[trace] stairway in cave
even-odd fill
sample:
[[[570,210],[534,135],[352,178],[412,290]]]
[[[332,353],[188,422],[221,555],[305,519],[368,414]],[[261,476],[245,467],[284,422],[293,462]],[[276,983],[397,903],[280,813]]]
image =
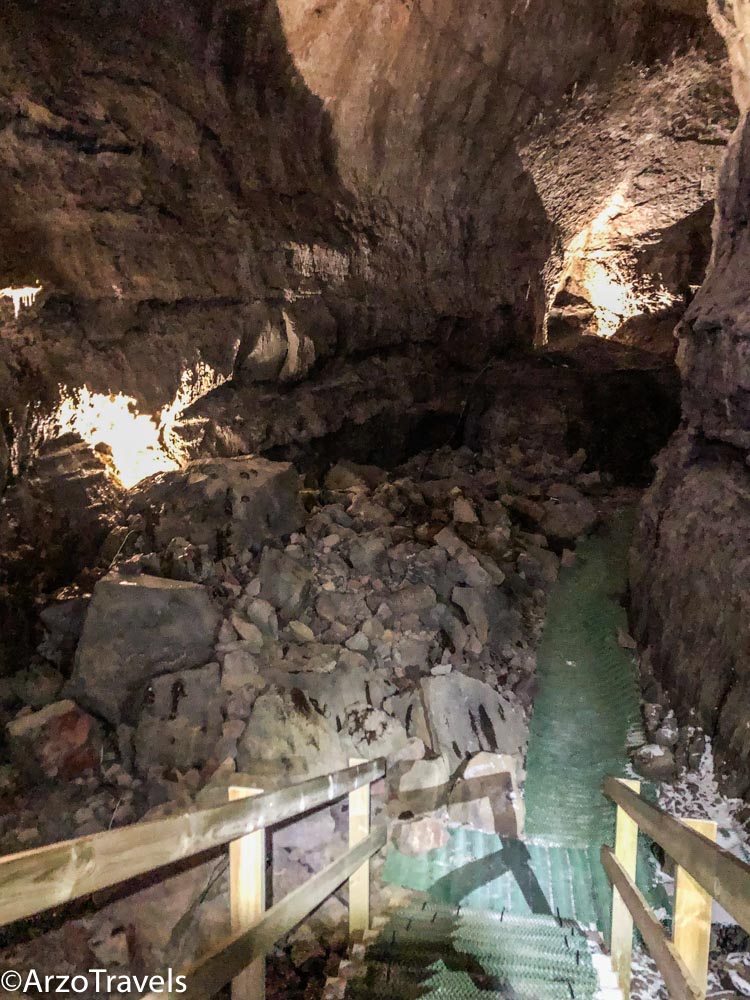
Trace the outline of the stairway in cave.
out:
[[[410,858],[390,845],[383,878],[415,892],[413,903],[392,912],[347,985],[346,1000],[375,1000],[378,996],[429,1000],[509,998],[535,1000],[620,996],[609,961],[596,943],[598,934],[608,935],[612,894],[598,858],[600,846],[614,841],[614,808],[600,794],[602,779],[609,774],[626,776],[628,741],[637,736],[640,723],[638,680],[632,655],[618,644],[618,630],[628,627],[623,600],[627,577],[627,557],[634,512],[623,508],[614,513],[602,531],[579,545],[575,566],[563,571],[552,593],[538,657],[539,686],[530,733],[525,791],[526,820],[524,837],[519,841],[456,827],[447,846]],[[639,884],[655,907],[665,906],[667,897],[654,886],[646,849],[639,855]]]

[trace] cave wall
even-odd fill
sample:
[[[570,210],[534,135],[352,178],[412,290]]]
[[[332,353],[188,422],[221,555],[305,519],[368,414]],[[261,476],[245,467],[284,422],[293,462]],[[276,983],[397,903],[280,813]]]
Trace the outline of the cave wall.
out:
[[[648,646],[653,670],[685,717],[697,702],[698,719],[714,736],[720,772],[728,788],[738,794],[750,794],[750,654],[746,625],[750,608],[750,475],[747,468],[750,451],[750,315],[747,304],[747,277],[750,255],[747,221],[750,210],[750,124],[747,119],[750,52],[739,30],[750,25],[750,3],[737,0],[732,4],[711,6],[717,25],[728,40],[737,100],[743,117],[732,140],[722,172],[714,230],[715,244],[709,273],[679,329],[678,362],[683,380],[682,427],[659,458],[656,479],[644,501],[631,559],[635,630],[642,643]]]
[[[5,221],[0,257],[0,285],[42,284],[36,303],[16,319],[9,299],[0,299],[0,477],[17,476],[34,457],[40,439],[63,430],[81,431],[79,391],[122,394],[127,404],[148,416],[161,413],[162,439],[179,413],[226,382],[245,391],[206,435],[198,412],[174,449],[262,448],[331,431],[343,407],[325,403],[342,379],[341,358],[359,369],[359,384],[389,401],[386,418],[417,401],[404,387],[426,369],[423,405],[437,405],[439,374],[478,368],[496,351],[530,344],[544,324],[546,264],[568,229],[541,180],[549,164],[524,153],[529,126],[551,115],[566,95],[597,84],[600,95],[630,61],[654,66],[674,49],[674,32],[685,41],[706,30],[698,9],[649,0],[593,5],[583,0],[513,3],[382,0],[195,0],[154,5],[143,0],[40,0],[4,4],[0,17],[0,155]],[[575,212],[589,214],[600,193],[594,179],[579,175]],[[293,387],[323,371],[325,389],[313,399]],[[233,419],[244,410],[261,429],[234,436]],[[597,161],[621,146],[621,137],[603,130]],[[286,426],[277,434],[274,409],[278,386],[285,395]],[[372,402],[358,405],[353,391],[342,400],[362,420],[372,416]],[[581,166],[580,138],[575,155],[554,152],[574,177]]]
[[[611,337],[625,324],[637,330],[640,318],[670,316],[672,330],[703,279],[710,254],[713,202],[724,152],[737,120],[723,43],[707,21],[668,14],[669,43],[660,36],[666,25],[657,17],[638,46],[639,59],[620,68],[606,86],[591,85],[573,93],[552,113],[538,116],[521,147],[521,156],[534,180],[555,233],[544,274],[549,313],[546,335],[550,342],[563,340],[571,331]],[[621,339],[637,343],[626,328]],[[649,63],[648,50],[660,56]]]

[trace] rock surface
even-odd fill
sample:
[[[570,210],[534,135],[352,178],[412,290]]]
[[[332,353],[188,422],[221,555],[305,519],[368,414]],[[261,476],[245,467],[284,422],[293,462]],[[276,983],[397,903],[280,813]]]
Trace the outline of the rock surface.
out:
[[[659,458],[655,483],[646,495],[632,552],[635,635],[649,651],[651,668],[684,723],[690,721],[693,708],[707,733],[712,736],[720,775],[730,793],[750,794],[750,654],[743,624],[748,612],[748,543],[750,524],[750,414],[747,379],[750,326],[745,291],[750,248],[745,222],[750,206],[750,126],[745,116],[731,143],[721,177],[712,263],[705,281],[679,328],[678,362],[683,378],[683,426]],[[750,56],[745,39],[731,26],[732,3],[723,14],[714,9],[715,21],[728,38],[736,92],[741,111],[747,112],[747,84]],[[747,16],[747,0],[737,0],[738,15]]]
[[[157,675],[204,664],[211,659],[220,616],[203,587],[195,583],[170,580],[146,575],[126,576],[114,572],[97,584],[87,615],[71,681],[72,691],[79,692],[83,703],[113,723],[136,718],[140,710],[147,682]]]
[[[51,704],[36,712],[21,716],[8,724],[6,732],[11,752],[20,767],[31,772],[34,777],[40,774],[47,779],[69,780],[89,771],[93,771],[97,765],[102,747],[102,736],[96,721],[84,712],[72,701],[66,700]]]
[[[220,558],[259,546],[268,541],[288,535],[301,526],[304,518],[299,501],[299,476],[289,463],[274,463],[262,458],[241,457],[232,459],[216,459],[191,462],[180,472],[165,473],[143,483],[131,496],[129,512],[143,517],[149,528],[154,549],[162,549],[175,537],[185,538],[194,545],[205,546],[211,558]]]

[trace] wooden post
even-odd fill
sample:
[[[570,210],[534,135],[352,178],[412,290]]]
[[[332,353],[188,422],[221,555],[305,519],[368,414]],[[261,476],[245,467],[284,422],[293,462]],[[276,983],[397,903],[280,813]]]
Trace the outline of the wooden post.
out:
[[[265,911],[266,893],[266,868],[265,829],[260,829],[230,843],[230,892],[231,926],[233,934],[249,929],[261,919]],[[232,982],[232,1000],[265,1000],[265,957],[260,957],[242,971]],[[228,790],[230,801],[262,794],[262,789],[230,786]]]
[[[369,929],[370,919],[370,864],[369,859],[349,877],[349,928],[351,937],[362,935]],[[349,848],[354,847],[370,835],[370,785],[367,784],[349,794]],[[350,766],[365,763],[365,759],[350,759]]]
[[[692,877],[684,868],[678,866],[676,878],[673,939],[675,947],[698,987],[702,998],[706,997],[711,930],[712,898]],[[706,820],[681,820],[684,824],[704,836],[713,843],[716,839],[717,826],[715,822]]]
[[[617,888],[613,888],[611,943],[611,954],[613,967],[624,998],[630,996],[631,968],[633,933],[633,919]],[[638,825],[619,805],[617,809],[615,855],[626,872],[634,883],[636,875],[638,832]],[[621,779],[621,783],[629,787],[636,793],[640,793],[641,782]]]

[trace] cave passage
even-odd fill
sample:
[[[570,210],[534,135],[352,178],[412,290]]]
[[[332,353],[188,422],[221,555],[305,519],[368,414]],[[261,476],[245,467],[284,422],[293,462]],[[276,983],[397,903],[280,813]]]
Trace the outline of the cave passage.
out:
[[[583,0],[162,0],[6,0],[0,11],[0,193],[5,210],[0,255],[0,860],[26,851],[33,865],[46,845],[113,832],[225,804],[232,785],[272,790],[383,756],[388,772],[372,789],[372,820],[386,828],[387,847],[370,862],[373,932],[366,948],[347,948],[347,890],[338,890],[267,955],[267,1000],[434,996],[567,998],[618,996],[609,949],[611,891],[597,852],[613,839],[614,808],[599,792],[606,776],[639,778],[648,797],[672,815],[716,821],[720,845],[750,863],[750,663],[745,626],[750,612],[750,421],[746,308],[750,0],[642,0],[595,5]],[[105,968],[133,975],[187,967],[232,931],[226,857],[220,850],[2,928],[0,964],[23,971]],[[267,830],[265,904],[276,904],[346,852],[350,820],[345,800]],[[750,996],[748,935],[715,911],[708,970],[710,990]],[[674,870],[643,843],[639,882],[666,927],[673,909]],[[667,996],[639,942],[629,995],[641,1000]]]

